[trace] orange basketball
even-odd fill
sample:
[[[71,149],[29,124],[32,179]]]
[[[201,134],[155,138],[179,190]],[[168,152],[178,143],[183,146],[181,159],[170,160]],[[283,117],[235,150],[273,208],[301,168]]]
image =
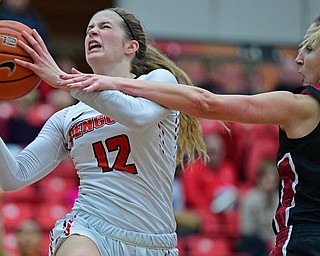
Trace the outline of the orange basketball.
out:
[[[34,72],[26,68],[21,67],[14,62],[14,58],[32,62],[32,59],[27,52],[26,52],[17,44],[18,40],[22,40],[23,42],[28,43],[27,42],[22,35],[22,31],[26,31],[27,33],[31,34],[32,32],[31,28],[19,22],[10,20],[0,20],[0,100],[7,100],[19,98],[27,94],[38,86],[41,80]]]

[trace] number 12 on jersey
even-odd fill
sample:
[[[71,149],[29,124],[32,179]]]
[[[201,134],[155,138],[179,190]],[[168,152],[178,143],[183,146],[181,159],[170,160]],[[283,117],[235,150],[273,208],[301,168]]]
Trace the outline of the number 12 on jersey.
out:
[[[121,135],[109,138],[104,141],[99,141],[92,144],[93,149],[95,157],[97,160],[98,166],[101,167],[103,172],[109,172],[115,170],[128,172],[133,174],[137,174],[137,170],[135,164],[128,164],[127,162],[129,155],[131,151],[129,140],[126,135]],[[107,152],[113,152],[118,151],[113,165],[110,166],[108,161]]]

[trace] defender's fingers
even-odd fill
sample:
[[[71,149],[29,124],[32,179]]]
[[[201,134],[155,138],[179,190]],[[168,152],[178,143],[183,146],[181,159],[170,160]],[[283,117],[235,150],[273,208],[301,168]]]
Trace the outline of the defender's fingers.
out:
[[[90,83],[85,77],[81,76],[76,77],[72,76],[70,76],[67,78],[63,77],[59,84],[62,85],[73,85],[77,88],[80,88],[86,86]],[[61,76],[60,77],[61,79]]]
[[[95,84],[93,84],[88,86],[84,88],[83,87],[83,91],[88,92],[98,91],[99,89],[99,85]]]
[[[78,70],[77,69],[73,67],[71,70],[72,73],[75,74],[84,74]]]
[[[59,76],[61,77],[60,78],[64,80],[79,79],[80,79],[79,82],[81,79],[85,79],[83,75],[81,74],[63,74]]]
[[[67,86],[70,88],[86,88],[88,86],[86,81],[78,81],[80,82],[75,82],[67,83]]]

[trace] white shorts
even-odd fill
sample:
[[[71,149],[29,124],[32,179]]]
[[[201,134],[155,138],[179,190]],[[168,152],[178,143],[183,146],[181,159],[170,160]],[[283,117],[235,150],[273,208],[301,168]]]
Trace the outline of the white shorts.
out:
[[[50,233],[50,239],[49,256],[53,256],[66,238],[73,234],[83,235],[91,239],[97,246],[102,256],[114,256],[118,255],[137,256],[178,256],[178,249],[174,247],[177,245],[177,237],[176,233],[169,234],[153,235],[124,230],[114,226],[102,219],[82,211],[76,211],[78,212],[68,214],[62,219],[57,221],[55,226]]]

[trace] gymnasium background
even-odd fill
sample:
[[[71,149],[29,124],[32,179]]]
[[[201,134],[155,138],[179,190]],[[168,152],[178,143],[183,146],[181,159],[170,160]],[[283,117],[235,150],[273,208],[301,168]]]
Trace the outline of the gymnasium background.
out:
[[[147,33],[155,40],[156,46],[186,70],[196,84],[214,90],[208,84],[225,75],[225,80],[218,80],[228,88],[226,93],[253,93],[277,89],[280,82],[293,83],[297,81],[288,79],[295,77],[296,69],[294,62],[298,47],[308,26],[320,13],[320,0],[113,0],[30,0],[31,7],[38,12],[47,25],[51,52],[56,56],[67,56],[81,71],[90,72],[90,67],[85,63],[83,42],[86,26],[91,16],[98,10],[114,6],[122,7],[137,15],[145,25]],[[55,220],[68,211],[74,197],[77,179],[71,161],[64,161],[52,175],[35,185],[16,193],[5,195],[3,206],[3,216],[6,230],[5,239],[5,246],[12,255],[16,255],[15,228],[22,219],[31,217],[37,219],[41,225],[43,233],[43,256],[47,250],[48,233],[54,224]],[[208,216],[206,224],[197,234],[179,236],[179,243],[182,256],[249,256],[246,254],[232,251],[239,234],[239,215],[236,210],[229,215]],[[273,127],[257,130],[247,126],[240,129],[248,140],[257,141],[255,145],[246,145],[240,155],[229,157],[238,162],[237,168],[241,173],[246,168],[246,175],[239,177],[241,185],[239,191],[240,197],[255,185],[255,174],[261,155],[261,148],[267,149],[270,141],[278,141]],[[48,103],[45,102],[30,115],[33,123],[48,117]],[[6,121],[12,108],[5,102],[0,102],[1,107],[8,116],[0,115],[0,119],[2,126]],[[179,225],[192,228],[195,219],[185,217]],[[246,76],[247,88],[242,88],[240,71]],[[228,87],[230,81],[240,87]],[[237,138],[237,131],[241,128],[237,127],[232,138]],[[275,142],[268,154],[277,146]],[[210,130],[208,123],[205,127]],[[233,140],[230,147],[234,147]]]

